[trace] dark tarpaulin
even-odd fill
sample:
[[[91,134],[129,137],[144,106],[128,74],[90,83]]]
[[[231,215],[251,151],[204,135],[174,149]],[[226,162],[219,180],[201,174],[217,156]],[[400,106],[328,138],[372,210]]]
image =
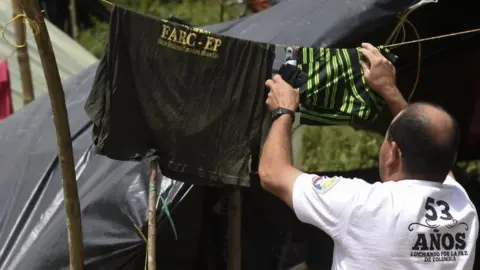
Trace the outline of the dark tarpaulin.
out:
[[[0,124],[0,152],[4,153],[0,165],[0,270],[21,270],[68,269],[68,247],[60,169],[57,156],[56,138],[48,96],[44,95]],[[148,182],[149,165],[138,162],[118,162],[96,154],[92,149],[91,124],[83,109],[84,104],[93,82],[97,64],[64,82],[65,93],[73,144],[78,187],[81,206],[86,269],[144,269],[145,244],[135,227],[136,225],[146,235]],[[158,268],[163,269],[195,269],[197,254],[205,251],[204,245],[198,247],[201,237],[211,236],[221,243],[225,222],[224,215],[202,214],[204,207],[218,208],[217,200],[223,197],[217,189],[207,190],[164,178],[161,182],[161,195],[168,203],[178,236],[176,241],[168,219],[159,214],[158,250]],[[244,244],[257,247],[243,252],[252,259],[243,262],[251,269],[257,266],[270,267],[276,263],[271,243],[278,243],[277,235],[270,229],[274,224],[265,217],[276,216],[277,208],[290,214],[284,205],[257,187],[245,191],[244,230],[252,230],[252,238],[244,237]],[[218,258],[222,250],[207,245]],[[257,258],[258,248],[263,252],[262,258]],[[256,243],[260,236],[265,241],[260,244]],[[205,217],[208,227],[202,230]],[[264,208],[257,207],[260,199]],[[266,231],[253,230],[258,226]],[[261,214],[269,211],[275,212],[265,215]],[[213,219],[216,223],[210,224]]]
[[[61,183],[61,172],[58,164],[56,138],[48,96],[44,95],[28,106],[0,124],[0,150],[2,157],[0,164],[0,269],[66,269],[68,265],[68,256],[67,235]],[[144,247],[141,236],[135,231],[135,225],[144,230],[147,218],[148,167],[145,163],[127,162],[119,162],[97,155],[92,151],[91,124],[83,109],[83,105],[92,85],[96,69],[96,65],[66,81],[64,85],[74,150],[79,196],[81,200],[85,255],[87,269],[138,269],[144,262],[142,251]],[[161,195],[169,204],[170,209],[184,199],[191,186],[165,178],[161,182]],[[160,226],[164,238],[173,238],[173,233],[167,223]],[[189,192],[189,199],[196,197],[194,192]],[[193,210],[188,216],[196,218]],[[186,231],[185,235],[194,237]]]
[[[56,157],[57,145],[48,96],[44,95],[0,124],[0,152],[2,156],[0,163],[0,270],[21,270],[66,269],[68,265],[67,235],[61,185],[61,174]],[[81,203],[85,247],[86,269],[144,269],[145,244],[135,229],[134,224],[146,231],[148,166],[143,163],[113,161],[92,152],[91,127],[83,108],[94,78],[96,65],[64,82],[70,122]],[[383,21],[390,31],[394,24],[394,14],[404,8],[413,1],[382,0],[342,1],[336,0],[293,0],[282,2],[268,10],[234,22],[221,25],[217,30],[232,36],[266,42],[316,46],[337,44],[343,46],[357,44],[362,37],[368,38]],[[192,269],[192,264],[188,264],[197,254],[197,240],[201,238],[200,217],[204,193],[203,189],[164,179],[161,194],[169,203],[180,240],[174,241],[173,233],[167,220],[161,216],[158,246],[159,269]],[[277,243],[279,232],[299,226],[289,209],[271,196],[258,189],[252,188],[244,192],[244,269],[268,269],[276,267],[279,249],[272,250],[272,243]],[[461,7],[450,0],[446,0],[441,3],[424,8],[434,14],[424,13],[413,21],[427,20],[421,26],[425,37],[469,28],[467,17],[475,10],[472,6]],[[293,242],[309,239],[310,252],[301,255],[313,264],[312,269],[329,269],[331,260],[331,249],[318,251],[318,243],[325,243],[329,238],[315,230],[306,230],[302,226]],[[462,39],[462,53],[470,53],[469,40]],[[414,45],[412,51],[404,51],[414,62],[415,49]],[[446,11],[455,20],[442,22]],[[468,118],[468,111],[456,116]],[[208,230],[215,231],[216,227],[209,223]],[[414,79],[407,77],[404,81],[411,83]],[[279,50],[278,67],[282,57]],[[433,79],[425,79],[427,85]],[[299,260],[297,256],[292,261]]]
[[[404,10],[418,0],[387,0],[338,1],[326,0],[291,0],[282,2],[262,12],[254,14],[241,20],[233,21],[225,28],[225,23],[202,27],[209,31],[221,30],[217,33],[245,39],[268,43],[318,47],[337,45],[346,39],[351,40],[358,40],[370,32],[375,31],[375,26],[394,21],[393,15]],[[283,60],[284,53],[283,48],[279,47],[276,52],[277,58],[275,62],[274,69],[278,70]]]
[[[419,1],[409,0],[382,0],[342,1],[320,0],[293,0],[282,2],[269,9],[235,22],[227,27],[207,26],[203,28],[219,30],[223,34],[256,41],[300,46],[348,48],[360,46],[361,42],[369,42],[375,45],[383,45],[391,34],[397,23],[396,15]],[[474,125],[473,119],[476,99],[480,96],[480,88],[477,77],[477,67],[480,60],[480,33],[477,33],[430,41],[422,42],[420,79],[412,101],[427,101],[441,105],[455,117],[459,123],[462,135],[462,142],[459,155],[460,160],[480,159],[480,149],[474,143],[479,136],[472,132]],[[480,0],[443,0],[436,3],[426,4],[409,15],[408,19],[415,27],[421,38],[425,38],[480,28],[478,13],[480,9]],[[417,75],[418,52],[418,43],[391,49],[393,53],[400,56],[396,63],[398,86],[406,98],[410,95]],[[365,129],[371,129],[383,135],[391,119],[388,110],[384,110],[386,115],[372,125],[356,121],[356,126]],[[285,56],[283,47],[277,47],[273,70],[277,72]],[[418,39],[410,25],[406,24],[406,41]]]

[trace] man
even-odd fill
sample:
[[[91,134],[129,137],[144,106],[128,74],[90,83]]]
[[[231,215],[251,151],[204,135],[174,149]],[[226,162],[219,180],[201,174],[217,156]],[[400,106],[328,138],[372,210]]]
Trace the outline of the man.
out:
[[[295,111],[299,100],[298,93],[278,75],[265,83],[271,90],[266,102],[270,110],[279,112],[280,116],[274,120],[264,145],[260,161],[259,172],[263,188],[277,196],[290,206],[301,221],[316,226],[331,236],[335,244],[332,269],[473,269],[475,246],[478,233],[478,219],[476,211],[465,191],[455,180],[450,172],[455,161],[460,137],[457,124],[451,116],[439,107],[423,103],[408,105],[396,87],[394,66],[371,44],[362,44],[361,53],[368,59],[368,63],[362,63],[365,77],[370,86],[385,99],[394,117],[381,148],[379,162],[381,183],[369,184],[361,179],[331,178],[306,174],[293,167],[292,162],[291,136],[292,120],[291,111]]]

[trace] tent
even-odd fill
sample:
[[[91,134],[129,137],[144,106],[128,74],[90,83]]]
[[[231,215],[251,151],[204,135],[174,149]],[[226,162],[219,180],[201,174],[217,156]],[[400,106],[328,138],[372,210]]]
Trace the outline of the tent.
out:
[[[0,124],[0,151],[2,155],[0,162],[0,270],[33,269],[66,269],[68,265],[67,237],[60,170],[56,153],[56,139],[48,97],[44,95]],[[143,163],[114,161],[96,154],[92,149],[91,124],[82,107],[92,85],[96,67],[94,65],[64,81],[72,137],[81,206],[85,249],[86,269],[142,269],[144,265],[145,244],[139,231],[146,233],[148,180],[148,165]],[[373,30],[365,27],[369,25],[390,27],[394,25],[394,14],[407,6],[405,1],[395,0],[342,1],[336,0],[297,0],[282,2],[268,10],[237,21],[225,28],[225,34],[245,38],[289,44],[289,38],[298,38],[292,43],[308,45],[338,44],[344,46],[350,45],[345,39],[358,33],[352,44],[356,44],[361,37],[360,29]],[[222,209],[224,197],[221,190],[188,185],[166,178],[159,177],[160,193],[171,211],[174,227],[159,207],[158,269],[203,269],[195,266],[216,264],[216,269],[225,269],[224,265],[211,256],[224,258],[224,244],[225,215]],[[243,193],[243,226],[242,237],[244,269],[271,269],[282,265],[283,270],[296,263],[307,261],[311,269],[329,269],[331,262],[331,240],[319,231],[296,221],[291,210],[255,185]],[[331,174],[361,177],[373,182],[378,179],[377,171],[373,169],[369,171]],[[453,1],[445,0],[446,6],[431,5],[434,10],[440,7],[455,14]],[[476,38],[461,39],[462,52],[469,52],[470,44]],[[452,24],[449,29],[434,30],[441,33],[465,27]],[[466,182],[465,186],[469,192],[475,192],[479,187]],[[433,59],[444,59],[445,51],[441,51]],[[469,7],[457,7],[465,12],[463,16],[467,17]],[[173,227],[178,234],[178,240],[174,240]],[[459,15],[456,22],[463,23]],[[328,41],[320,35],[329,36]],[[479,201],[473,200],[478,207]],[[345,31],[337,32],[343,27]]]
[[[47,26],[55,54],[61,78],[65,79],[83,70],[97,61],[93,55],[55,26],[48,21],[45,22]],[[15,52],[15,47],[2,40],[0,43],[0,49],[1,57],[7,58],[9,66],[12,94],[12,98],[15,112],[23,107],[23,99],[20,74]],[[30,65],[34,90],[35,97],[38,97],[47,92],[47,88],[41,63],[40,58],[34,37],[31,30],[27,27],[27,43],[30,60]],[[12,18],[12,14],[11,1],[2,1],[0,4],[0,22],[4,27]],[[6,27],[5,36],[10,43],[14,44],[15,40],[14,28],[11,24]]]

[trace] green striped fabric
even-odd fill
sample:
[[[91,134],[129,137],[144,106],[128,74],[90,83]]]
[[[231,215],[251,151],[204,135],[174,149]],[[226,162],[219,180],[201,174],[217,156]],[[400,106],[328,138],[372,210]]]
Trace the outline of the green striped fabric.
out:
[[[354,117],[369,121],[375,121],[386,104],[381,97],[368,86],[363,75],[363,71],[360,64],[360,60],[363,56],[359,53],[357,48],[348,49],[318,48],[300,47],[298,57],[298,67],[308,74],[308,79],[306,84],[301,87],[301,91],[305,91],[304,97],[301,102],[300,106],[301,118],[301,124],[312,125],[348,125],[352,123]],[[386,49],[379,47],[380,50],[386,51]]]

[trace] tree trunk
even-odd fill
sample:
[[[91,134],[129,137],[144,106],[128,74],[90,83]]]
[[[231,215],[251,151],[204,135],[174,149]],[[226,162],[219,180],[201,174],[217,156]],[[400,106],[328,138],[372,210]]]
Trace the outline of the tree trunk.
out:
[[[26,43],[26,26],[24,20],[18,19],[13,22],[16,39],[16,44],[19,45],[25,44],[25,46],[21,48],[16,49],[17,58],[19,66],[23,97],[24,105],[26,105],[34,100],[34,95],[32,79],[30,65],[29,60],[28,47]],[[12,5],[13,17],[23,13],[21,5],[20,0],[12,0]]]
[[[64,198],[64,202],[66,213],[66,221],[68,233],[70,264],[70,270],[83,270],[84,266],[82,230],[81,222],[80,209],[73,156],[71,136],[69,125],[64,93],[53,49],[47,28],[37,0],[22,0],[22,5],[26,15],[36,23],[39,27],[39,33],[35,35],[35,38],[42,64],[47,84],[52,109],[53,119],[55,125],[59,155],[59,160],[62,172]]]
[[[69,7],[70,11],[71,27],[72,31],[72,35],[75,40],[78,40],[78,26],[77,21],[76,4],[76,0],[70,0],[70,4]]]
[[[157,200],[156,191],[156,183],[158,171],[158,162],[155,160],[150,162],[150,167],[151,169],[149,183],[148,217],[148,239],[147,243],[148,263],[148,270],[156,270],[156,204]]]

